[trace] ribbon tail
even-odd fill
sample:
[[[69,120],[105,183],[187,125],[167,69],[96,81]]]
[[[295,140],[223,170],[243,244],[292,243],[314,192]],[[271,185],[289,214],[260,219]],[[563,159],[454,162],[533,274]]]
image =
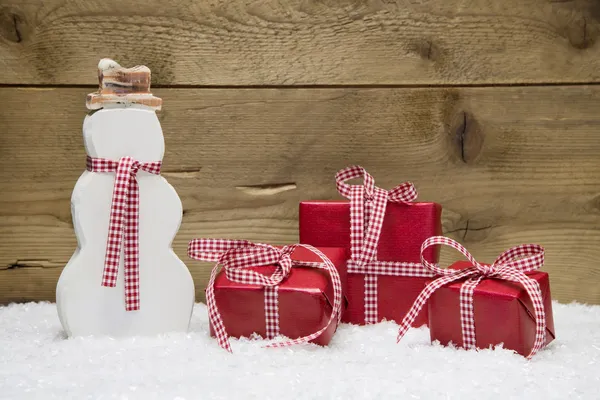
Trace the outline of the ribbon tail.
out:
[[[125,209],[124,228],[124,278],[126,302],[126,311],[132,311],[139,310],[140,306],[139,279],[139,188],[135,177],[131,177],[129,184],[129,194]]]
[[[465,269],[453,275],[449,275],[443,276],[429,283],[419,295],[401,322],[397,338],[397,344],[410,328],[423,307],[434,292],[439,288],[447,284],[471,275],[474,272],[470,269]]]
[[[532,349],[527,357],[525,358],[530,359],[545,345],[546,331],[546,318],[542,292],[538,282],[528,277],[523,272],[518,272],[516,273],[505,273],[501,275],[502,278],[520,283],[525,289],[529,297],[531,298],[534,310],[534,314],[536,325],[536,333]]]
[[[209,320],[214,330],[219,346],[231,353],[232,351],[226,330],[222,319],[217,307],[214,289],[214,283],[219,267],[219,261],[213,268],[207,287],[206,295]]]
[[[121,248],[124,231],[124,217],[128,207],[127,202],[130,187],[129,182],[129,175],[133,160],[125,157],[119,161],[115,175],[108,229],[108,233],[103,274],[102,279],[102,286],[109,287],[115,287],[118,275],[118,270],[121,258]]]

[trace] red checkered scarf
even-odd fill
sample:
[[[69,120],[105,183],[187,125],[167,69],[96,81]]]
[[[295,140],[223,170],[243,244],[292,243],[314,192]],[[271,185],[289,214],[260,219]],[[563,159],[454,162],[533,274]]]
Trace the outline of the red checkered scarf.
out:
[[[441,236],[434,236],[423,242],[421,249],[421,258],[423,265],[434,273],[439,278],[428,284],[418,297],[400,324],[399,334],[397,338],[398,342],[410,328],[412,323],[435,290],[454,281],[467,278],[460,289],[460,306],[463,346],[466,350],[476,348],[476,340],[473,303],[473,291],[483,278],[502,279],[522,284],[533,303],[536,325],[536,334],[533,348],[527,358],[530,358],[543,347],[545,340],[546,321],[542,294],[538,282],[524,274],[539,269],[544,263],[544,248],[535,244],[525,244],[511,248],[503,253],[490,265],[481,264],[460,244],[452,239]],[[426,248],[435,245],[447,245],[459,251],[468,259],[472,266],[463,270],[443,269],[424,259],[423,253]]]
[[[373,177],[361,166],[351,166],[339,171],[336,175],[337,190],[340,194],[350,200],[351,238],[351,258],[348,262],[348,272],[365,274],[365,323],[378,323],[377,298],[377,275],[425,277],[430,277],[434,275],[418,263],[394,261],[377,261],[377,248],[386,208],[388,201],[402,203],[409,203],[416,199],[417,195],[416,189],[412,183],[406,182],[388,191],[375,186]],[[345,181],[363,177],[363,185],[348,185]]]
[[[140,170],[156,175],[160,174],[161,161],[142,163],[130,157],[122,157],[117,161],[99,158],[94,158],[87,156],[87,170],[93,172],[116,172],[108,230],[108,234],[104,268],[102,278],[102,286],[115,288],[117,279],[121,255],[121,246],[124,242],[124,268],[125,290],[125,303],[127,311],[138,310],[140,306],[139,285],[139,240],[138,236],[139,224],[139,189],[135,174]]]
[[[265,305],[266,335],[270,339],[276,337],[279,333],[278,286],[288,276],[293,266],[320,268],[328,271],[332,279],[334,294],[334,302],[331,317],[325,326],[318,331],[300,338],[271,344],[266,347],[283,347],[310,341],[320,336],[336,318],[339,324],[341,313],[342,289],[339,275],[333,263],[320,251],[312,246],[301,244],[289,245],[280,249],[267,244],[254,243],[243,240],[211,239],[193,239],[188,245],[188,255],[192,258],[203,261],[211,261],[216,262],[207,285],[206,296],[210,322],[214,328],[218,343],[223,348],[230,352],[232,351],[224,325],[216,304],[214,289],[214,283],[220,265],[223,265],[227,278],[232,281],[250,285],[259,285],[264,287]],[[313,252],[321,259],[323,263],[292,260],[290,256],[297,247],[303,247]],[[270,277],[249,269],[249,268],[266,265],[276,265],[277,269]]]

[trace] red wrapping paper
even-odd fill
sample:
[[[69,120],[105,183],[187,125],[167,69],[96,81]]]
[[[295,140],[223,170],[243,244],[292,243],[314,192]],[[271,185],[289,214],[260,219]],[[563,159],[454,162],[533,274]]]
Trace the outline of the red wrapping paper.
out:
[[[408,204],[388,202],[378,245],[378,261],[400,261],[420,263],[420,247],[423,241],[429,237],[441,234],[441,205],[434,203],[412,203]],[[299,227],[300,243],[328,247],[345,247],[350,252],[350,203],[346,201],[305,201],[300,203],[299,214]],[[378,314],[379,320],[385,319],[400,322],[430,278],[378,275]],[[342,317],[343,323],[364,324],[365,315],[364,298],[365,286],[363,274],[347,273],[346,294],[348,305]],[[427,249],[424,253],[428,260],[437,262],[439,258],[439,246]],[[412,325],[420,326],[428,323],[427,311],[423,311]]]
[[[477,348],[485,348],[502,343],[504,348],[511,349],[525,356],[530,353],[534,342],[536,329],[532,302],[524,288],[518,284],[508,281],[493,279],[483,279],[476,287],[473,294],[476,344]],[[436,290],[429,299],[429,327],[432,341],[438,340],[441,344],[446,345],[451,342],[458,346],[462,346],[462,337],[459,300],[460,296],[460,287],[465,280],[461,280],[442,287]],[[527,276],[534,279],[539,283],[544,301],[544,308],[546,319],[546,345],[554,339],[555,335],[549,279],[548,273],[537,271],[528,273]],[[459,269],[470,267],[469,261],[460,261],[453,264],[450,268]]]
[[[324,328],[330,318],[333,307],[333,285],[327,271],[321,269],[304,267],[293,267],[289,275],[279,286],[278,306],[280,334],[292,339],[305,336]],[[262,286],[244,284],[230,281],[222,269],[215,279],[215,300],[228,335],[232,337],[251,337],[254,333],[266,338],[265,307],[264,290]],[[339,271],[343,287],[346,280],[345,271],[346,259],[349,257],[345,248],[319,248],[332,262]],[[292,260],[321,262],[318,256],[304,248],[297,248],[292,254]],[[328,345],[337,328],[337,322],[332,322],[328,329],[311,342],[320,345]],[[270,276],[275,270],[275,266],[268,265],[250,269]],[[210,332],[214,337],[214,331],[211,325]]]

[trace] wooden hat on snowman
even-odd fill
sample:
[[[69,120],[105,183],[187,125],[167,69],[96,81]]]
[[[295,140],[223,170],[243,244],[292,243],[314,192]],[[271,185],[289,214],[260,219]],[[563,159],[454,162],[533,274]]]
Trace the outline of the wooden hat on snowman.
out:
[[[124,336],[155,334],[172,331],[187,331],[194,302],[194,284],[188,269],[172,250],[171,243],[180,226],[182,215],[182,204],[175,190],[160,174],[164,148],[163,133],[155,111],[161,109],[162,100],[150,93],[151,71],[145,65],[125,69],[111,59],[102,59],[98,66],[100,90],[87,96],[86,107],[92,110],[85,118],[83,126],[84,143],[87,154],[87,167],[75,185],[71,200],[72,215],[78,247],[61,274],[56,291],[58,314],[68,336],[97,335]]]

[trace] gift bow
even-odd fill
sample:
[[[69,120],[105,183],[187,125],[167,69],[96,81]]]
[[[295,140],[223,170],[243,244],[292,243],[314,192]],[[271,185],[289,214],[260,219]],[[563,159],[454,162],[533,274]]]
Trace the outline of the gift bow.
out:
[[[215,331],[218,343],[223,348],[230,352],[232,351],[224,325],[216,304],[214,289],[214,283],[220,265],[222,265],[229,280],[245,284],[263,286],[265,291],[265,316],[267,335],[269,339],[276,337],[279,333],[278,292],[278,286],[289,274],[292,268],[299,266],[325,269],[331,275],[334,292],[334,300],[333,309],[329,320],[323,328],[309,335],[299,338],[271,344],[266,347],[284,347],[310,341],[320,336],[336,318],[339,323],[341,315],[342,287],[339,275],[333,263],[319,250],[309,245],[299,244],[285,246],[281,249],[267,244],[254,243],[243,240],[211,239],[193,239],[188,245],[188,255],[192,258],[203,261],[212,261],[216,263],[213,269],[207,286],[206,295],[210,321]],[[303,247],[311,251],[321,259],[323,263],[292,260],[291,255],[297,247]],[[270,276],[266,276],[249,268],[266,265],[276,265],[276,271]]]
[[[140,169],[151,174],[160,175],[161,161],[142,163],[130,157],[122,157],[117,161],[100,158],[94,158],[87,156],[87,170],[93,172],[116,172],[113,191],[109,222],[107,243],[102,280],[102,286],[115,288],[117,279],[121,255],[121,246],[124,241],[124,269],[125,303],[127,311],[139,310],[140,305],[139,284],[139,187],[135,177]]]
[[[403,183],[388,191],[377,187],[372,176],[362,166],[350,166],[336,173],[337,190],[340,194],[350,200],[351,237],[351,258],[348,262],[348,272],[365,274],[365,323],[378,323],[377,298],[377,275],[429,277],[435,275],[418,263],[394,261],[377,261],[377,248],[388,201],[400,203],[410,203],[416,199],[417,193],[414,185],[410,182]],[[363,185],[349,185],[345,181],[363,177]]]
[[[476,348],[476,340],[473,301],[473,291],[483,278],[501,279],[516,282],[522,285],[533,302],[536,325],[536,334],[534,344],[530,353],[526,358],[530,358],[542,348],[545,342],[546,321],[542,294],[538,282],[524,274],[538,269],[544,264],[544,248],[535,244],[525,244],[511,248],[500,255],[490,266],[477,262],[464,246],[453,240],[442,236],[435,236],[424,241],[421,247],[421,258],[422,264],[440,278],[429,283],[417,298],[401,323],[397,339],[398,342],[410,328],[412,323],[435,290],[449,283],[466,278],[460,289],[460,304],[463,347],[467,349]],[[423,255],[424,249],[434,245],[447,245],[457,250],[467,258],[473,266],[462,270],[443,269],[425,259]]]

